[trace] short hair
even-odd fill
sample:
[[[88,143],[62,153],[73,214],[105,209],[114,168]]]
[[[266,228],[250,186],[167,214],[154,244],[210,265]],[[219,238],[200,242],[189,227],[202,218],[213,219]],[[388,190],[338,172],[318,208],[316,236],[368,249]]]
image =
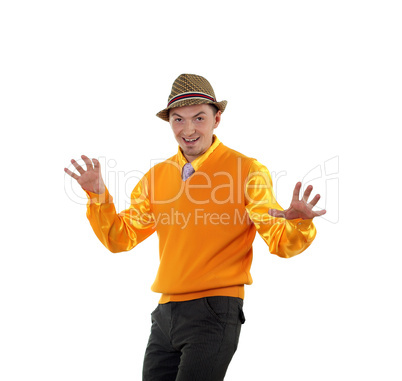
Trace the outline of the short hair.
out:
[[[213,115],[215,116],[219,110],[217,106],[212,104],[209,104],[209,107],[210,105],[213,111]]]

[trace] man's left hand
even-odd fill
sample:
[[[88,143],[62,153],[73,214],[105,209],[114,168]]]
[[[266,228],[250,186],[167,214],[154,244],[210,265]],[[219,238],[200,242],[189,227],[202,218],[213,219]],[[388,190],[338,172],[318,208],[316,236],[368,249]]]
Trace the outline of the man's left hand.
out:
[[[300,190],[302,185],[299,181],[294,188],[293,197],[289,208],[283,211],[276,209],[269,209],[268,214],[274,217],[283,218],[288,220],[297,219],[312,219],[315,217],[323,215],[326,213],[326,210],[314,211],[312,209],[317,203],[321,196],[318,193],[308,204],[308,199],[312,191],[313,187],[310,185],[307,187],[302,198],[299,201]]]

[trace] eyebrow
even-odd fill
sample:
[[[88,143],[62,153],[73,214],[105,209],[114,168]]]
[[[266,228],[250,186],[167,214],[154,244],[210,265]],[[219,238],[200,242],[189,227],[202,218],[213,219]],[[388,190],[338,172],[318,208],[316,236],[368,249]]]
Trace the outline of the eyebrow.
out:
[[[201,114],[207,114],[203,111],[200,112],[193,116],[193,118],[199,116]],[[175,112],[171,115],[173,116],[177,116],[182,118],[183,117]]]

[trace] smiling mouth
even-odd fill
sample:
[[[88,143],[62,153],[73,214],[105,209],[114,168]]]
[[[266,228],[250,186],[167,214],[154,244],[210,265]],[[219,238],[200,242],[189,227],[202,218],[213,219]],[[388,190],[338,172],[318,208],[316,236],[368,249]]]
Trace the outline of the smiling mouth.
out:
[[[198,141],[199,137],[197,138],[191,139],[187,139],[183,137],[183,140],[187,143],[193,143],[197,141]]]

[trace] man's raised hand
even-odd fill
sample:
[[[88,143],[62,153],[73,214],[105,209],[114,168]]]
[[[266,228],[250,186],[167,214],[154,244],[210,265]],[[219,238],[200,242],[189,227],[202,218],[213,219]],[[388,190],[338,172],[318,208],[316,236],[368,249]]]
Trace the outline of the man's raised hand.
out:
[[[72,158],[71,162],[75,168],[76,168],[80,175],[78,175],[66,168],[64,168],[64,171],[78,182],[79,185],[85,190],[93,193],[100,194],[104,193],[106,189],[101,174],[100,162],[96,159],[92,159],[92,162],[87,156],[83,155],[81,157],[86,165],[87,169],[85,170]]]
[[[295,186],[291,203],[289,208],[283,211],[275,209],[270,209],[268,212],[271,216],[280,218],[284,218],[288,220],[301,218],[304,219],[311,219],[318,216],[324,215],[327,210],[315,211],[312,210],[317,203],[321,196],[318,193],[308,204],[308,199],[311,193],[313,188],[311,185],[307,187],[301,200],[299,200],[300,191],[302,183],[298,182]]]

